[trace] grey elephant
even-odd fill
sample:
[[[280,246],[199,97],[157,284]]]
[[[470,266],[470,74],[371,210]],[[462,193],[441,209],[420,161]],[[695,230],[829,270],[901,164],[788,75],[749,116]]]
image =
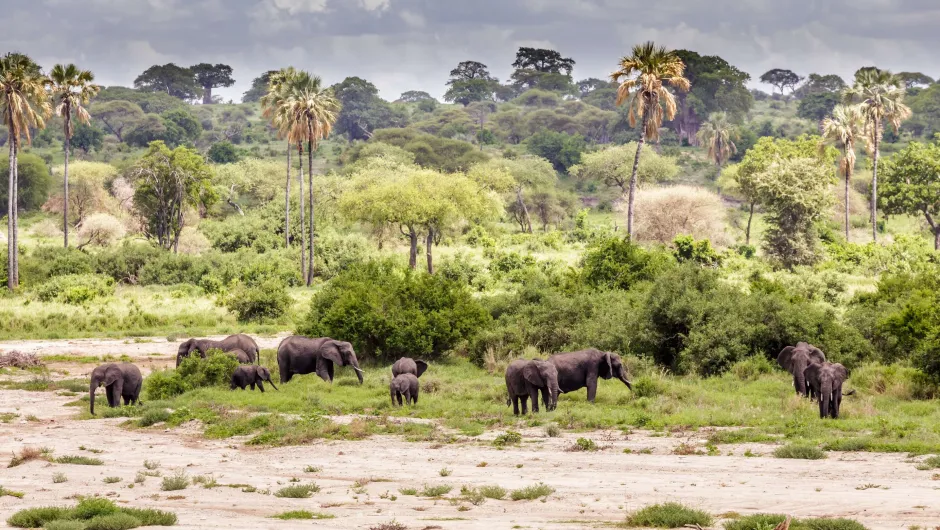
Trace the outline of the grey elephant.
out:
[[[122,398],[125,405],[138,404],[143,379],[140,370],[135,365],[128,363],[107,363],[95,368],[91,374],[89,391],[90,413],[95,415],[95,393],[99,386],[104,385],[109,407],[120,407]]]
[[[236,368],[232,374],[230,387],[233,391],[236,388],[244,389],[249,386],[254,390],[256,385],[263,394],[264,390],[263,382],[268,382],[276,390],[278,390],[271,379],[270,371],[265,367],[257,365],[243,365]]]
[[[515,360],[507,367],[505,378],[508,394],[507,405],[512,403],[514,415],[520,415],[519,405],[521,400],[521,414],[527,414],[527,399],[531,399],[533,412],[539,412],[538,399],[540,392],[547,411],[554,410],[557,404],[557,398],[560,392],[558,371],[553,363],[542,360],[535,359],[531,360]]]
[[[396,400],[398,406],[402,406],[404,396],[404,404],[417,404],[419,391],[419,381],[416,375],[409,373],[403,373],[394,377],[390,384],[390,395],[393,407],[396,405]]]
[[[428,369],[428,364],[422,360],[415,360],[406,357],[402,357],[392,365],[392,371],[393,377],[396,377],[401,374],[412,374],[419,378]]]
[[[208,351],[212,349],[218,349],[224,352],[230,352],[234,350],[241,350],[247,354],[252,364],[257,359],[260,364],[259,348],[256,342],[250,336],[243,334],[236,334],[227,337],[221,341],[217,341],[206,339],[199,339],[191,338],[184,342],[179,346],[178,353],[176,360],[176,367],[180,365],[183,359],[189,357],[194,351],[199,353],[204,359]]]
[[[848,371],[842,364],[826,362],[822,363],[813,363],[806,367],[803,375],[807,385],[812,388],[818,398],[820,418],[838,418],[843,394],[842,385],[848,377]]]
[[[247,353],[240,349],[235,349],[225,353],[235,357],[237,361],[241,364],[252,364],[253,362],[252,357],[247,354]]]
[[[598,378],[607,379],[615,378],[623,382],[632,391],[632,386],[626,369],[623,364],[619,355],[591,348],[579,351],[553,355],[549,360],[557,369],[560,390],[564,393],[569,393],[587,386],[587,398],[589,402],[594,403],[596,396]]]
[[[818,348],[805,342],[800,342],[795,346],[788,346],[782,349],[777,358],[778,364],[793,376],[794,386],[796,393],[810,397],[815,397],[807,386],[805,381],[804,374],[806,368],[812,364],[820,364],[826,362],[825,354]]]
[[[334,375],[334,364],[353,367],[361,385],[363,381],[363,372],[360,368],[356,355],[350,343],[327,338],[310,338],[298,336],[292,336],[283,340],[280,344],[277,351],[277,358],[280,374],[280,382],[285,383],[291,380],[292,376],[296,374],[301,375],[315,372],[323,380],[332,383]]]

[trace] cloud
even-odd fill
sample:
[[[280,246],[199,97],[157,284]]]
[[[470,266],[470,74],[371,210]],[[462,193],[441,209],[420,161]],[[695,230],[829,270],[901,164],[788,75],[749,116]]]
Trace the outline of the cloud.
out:
[[[476,0],[469,2],[426,0],[5,0],[5,31],[0,34],[0,49],[24,51],[46,66],[70,60],[94,71],[101,83],[130,85],[135,77],[152,64],[171,61],[183,65],[206,62],[231,64],[238,84],[217,92],[236,101],[259,73],[291,64],[317,73],[331,84],[353,74],[373,81],[388,100],[407,90],[423,90],[440,97],[449,71],[459,61],[472,59],[488,64],[494,75],[507,80],[518,46],[549,46],[576,60],[575,78],[604,77],[634,44],[650,39],[667,46],[718,55],[757,78],[769,68],[790,68],[805,76],[813,71],[850,77],[857,67],[874,64],[895,70],[923,71],[929,75],[940,74],[940,60],[934,52],[940,40],[935,29],[940,25],[940,5],[933,0],[834,0],[784,3],[777,0],[677,0],[655,3],[637,0]]]

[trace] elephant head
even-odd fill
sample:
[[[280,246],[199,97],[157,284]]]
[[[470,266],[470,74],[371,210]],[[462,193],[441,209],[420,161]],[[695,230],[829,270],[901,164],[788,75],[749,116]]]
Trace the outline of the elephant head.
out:
[[[779,353],[777,359],[780,366],[793,375],[794,379],[794,386],[797,392],[801,394],[807,394],[806,382],[804,374],[807,367],[813,364],[821,364],[826,362],[825,354],[819,349],[805,342],[800,342],[795,346],[787,346]]]
[[[355,370],[360,384],[363,384],[363,371],[359,368],[359,364],[355,353],[351,344],[348,342],[333,340],[323,344],[320,352],[322,357],[340,366],[350,366]]]
[[[257,378],[261,381],[269,383],[275,390],[279,390],[274,384],[271,378],[270,371],[266,367],[262,366],[256,366],[256,370]]]
[[[616,378],[624,383],[628,388],[632,390],[632,385],[630,381],[626,370],[619,355],[608,352],[601,352],[601,356],[598,369],[598,374],[600,378],[607,379]]]
[[[829,417],[838,418],[842,395],[842,385],[848,377],[848,371],[842,364],[825,362],[823,363],[812,363],[805,370],[804,375],[808,385],[818,392],[820,417],[824,418]]]
[[[549,399],[545,407],[550,411],[556,409],[558,395],[561,393],[558,383],[558,372],[556,367],[551,362],[534,359],[523,368],[523,376],[527,382],[538,388],[547,388]]]
[[[196,339],[191,338],[184,342],[179,346],[178,353],[176,360],[176,366],[179,367],[183,359],[189,356],[195,347],[195,343]]]
[[[120,398],[123,385],[123,373],[113,364],[105,364],[94,369],[91,375],[89,391],[90,409],[90,413],[94,416],[95,396],[96,390],[103,384],[106,388],[106,393],[109,386],[114,385],[114,390],[112,394]]]

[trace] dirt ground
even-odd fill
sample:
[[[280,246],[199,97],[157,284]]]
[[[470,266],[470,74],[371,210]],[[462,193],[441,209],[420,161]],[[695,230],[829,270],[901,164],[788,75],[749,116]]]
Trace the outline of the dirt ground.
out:
[[[2,519],[20,508],[71,503],[74,495],[100,494],[135,507],[153,507],[177,512],[180,528],[336,528],[369,528],[395,520],[412,529],[592,528],[622,521],[628,512],[652,503],[677,501],[715,514],[773,512],[802,516],[854,518],[874,530],[903,529],[915,525],[932,529],[940,525],[940,482],[931,471],[917,471],[913,462],[900,454],[832,453],[823,461],[783,460],[770,457],[773,445],[721,446],[722,454],[742,455],[746,449],[759,456],[678,456],[670,453],[682,441],[702,445],[708,433],[700,432],[690,438],[656,437],[649,433],[596,432],[547,437],[541,429],[524,431],[522,446],[500,450],[488,443],[498,432],[443,445],[381,436],[362,441],[326,441],[300,447],[261,449],[245,447],[242,439],[208,440],[198,437],[199,425],[185,425],[177,429],[124,430],[121,419],[73,421],[74,409],[63,405],[76,398],[41,392],[0,390],[0,412],[17,414],[9,423],[0,423],[0,455],[9,456],[25,447],[49,447],[58,455],[88,455],[104,460],[103,466],[68,465],[34,461],[9,469],[0,461],[0,486],[25,493],[25,498],[0,497]],[[165,362],[175,355],[176,345],[156,342],[126,344],[122,341],[47,341],[40,343],[0,343],[0,349],[83,355],[126,354]],[[544,501],[487,500],[479,506],[457,499],[461,486],[498,485],[510,491],[543,482],[556,490]],[[221,487],[209,489],[194,485],[177,492],[160,491],[160,478],[149,476],[143,484],[133,483],[145,460],[159,462],[163,476],[182,470],[190,476],[212,475]],[[315,483],[322,489],[306,499],[287,499],[268,494],[293,483]],[[398,489],[446,484],[454,488],[443,500],[404,495]],[[336,516],[320,521],[281,521],[269,517],[288,510],[306,510]],[[581,436],[593,439],[602,449],[593,453],[568,450]],[[247,484],[258,490],[251,493],[224,485]],[[280,338],[264,339],[262,347],[275,347]],[[53,483],[54,473],[67,475],[68,482]],[[104,477],[119,477],[121,482],[106,484]],[[304,472],[309,465],[319,470]]]

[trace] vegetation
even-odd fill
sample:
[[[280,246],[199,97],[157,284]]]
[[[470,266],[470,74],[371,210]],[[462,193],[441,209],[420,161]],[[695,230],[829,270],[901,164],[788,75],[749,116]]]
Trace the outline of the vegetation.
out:
[[[710,526],[714,520],[712,516],[706,512],[688,507],[678,503],[671,502],[648,506],[628,516],[625,526],[630,527],[659,528],[682,528],[688,525]]]
[[[818,448],[814,446],[802,444],[789,444],[778,448],[774,452],[774,456],[777,458],[800,459],[817,460],[826,458],[826,453]]]
[[[73,507],[40,507],[21,510],[9,517],[6,522],[12,527],[23,528],[81,528],[95,530],[129,529],[144,526],[173,526],[178,522],[175,514],[158,510],[129,508],[117,505],[111,500],[100,498],[83,498]]]

